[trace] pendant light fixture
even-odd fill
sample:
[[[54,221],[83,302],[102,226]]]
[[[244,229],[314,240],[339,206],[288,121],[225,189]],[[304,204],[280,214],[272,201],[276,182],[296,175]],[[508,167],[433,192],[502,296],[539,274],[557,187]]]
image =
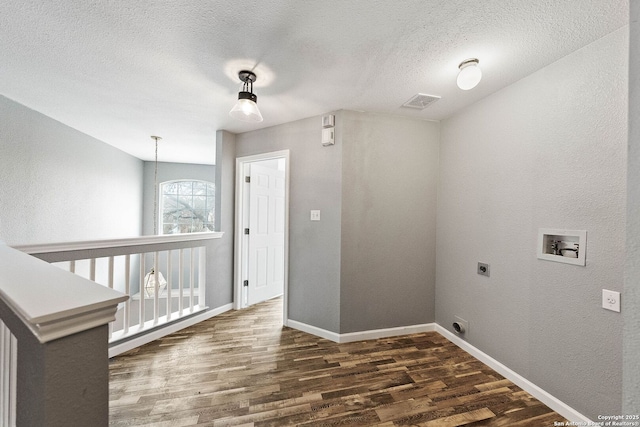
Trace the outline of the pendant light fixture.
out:
[[[155,273],[156,265],[156,261],[154,261],[154,265],[145,276],[144,281],[144,289],[146,297],[152,297],[156,294],[156,288],[160,293],[166,289],[167,282],[161,272]],[[157,222],[158,208],[158,185],[157,181],[158,161],[158,140],[163,139],[158,136],[151,136],[151,138],[155,140],[155,153],[154,176],[154,235],[157,235],[158,221]]]
[[[460,71],[457,78],[457,84],[460,89],[465,90],[469,90],[475,87],[480,81],[482,77],[482,72],[478,65],[479,64],[479,60],[475,58],[470,58],[460,63],[459,67]]]
[[[256,74],[250,71],[244,70],[238,73],[239,78],[243,83],[243,88],[238,94],[238,100],[230,112],[230,116],[242,121],[253,122],[262,122],[263,118],[257,106],[257,97],[253,92],[253,84],[256,80]]]

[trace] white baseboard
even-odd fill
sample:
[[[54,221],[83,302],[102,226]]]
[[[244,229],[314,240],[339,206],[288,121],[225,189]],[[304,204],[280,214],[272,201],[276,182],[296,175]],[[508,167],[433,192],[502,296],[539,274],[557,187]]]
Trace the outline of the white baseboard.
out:
[[[590,419],[569,406],[501,363],[449,331],[439,325],[436,325],[436,331],[461,348],[530,394],[556,412],[570,421],[578,423],[581,425],[594,425]]]
[[[339,343],[343,343],[382,338],[416,333],[436,331],[440,334],[527,392],[556,412],[570,421],[584,425],[594,425],[590,419],[577,411],[509,368],[449,331],[435,323],[424,324],[392,328],[341,334],[329,331],[287,318],[287,326]]]
[[[340,334],[326,330],[300,322],[291,319],[287,319],[287,326],[305,332],[330,340],[337,343],[344,343],[383,338],[411,334],[425,332],[431,332],[436,330],[436,324],[434,323],[398,327]]]
[[[431,332],[436,330],[436,323],[430,323],[428,324],[423,324],[374,330],[341,334],[339,336],[339,343],[343,343],[391,337],[426,332]]]
[[[154,330],[146,334],[141,335],[119,344],[114,345],[109,348],[109,358],[111,358],[127,351],[133,349],[180,330],[193,325],[233,309],[233,304],[231,303],[212,310],[206,311],[202,313],[171,324],[165,327]]]
[[[334,342],[339,342],[340,334],[322,329],[317,327],[293,320],[287,318],[286,325],[287,326],[316,336],[327,339]]]

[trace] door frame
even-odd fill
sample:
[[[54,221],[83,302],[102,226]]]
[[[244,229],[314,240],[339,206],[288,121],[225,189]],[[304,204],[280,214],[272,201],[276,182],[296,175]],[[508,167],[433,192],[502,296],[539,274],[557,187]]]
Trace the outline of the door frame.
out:
[[[285,214],[284,237],[284,276],[283,299],[283,325],[287,327],[288,311],[288,275],[289,253],[289,210],[290,154],[289,150],[278,151],[241,157],[236,158],[235,207],[234,242],[234,288],[233,309],[238,310],[246,308],[243,304],[242,297],[242,259],[244,252],[244,231],[243,227],[245,190],[244,168],[245,164],[267,160],[280,159],[284,159],[285,165]]]

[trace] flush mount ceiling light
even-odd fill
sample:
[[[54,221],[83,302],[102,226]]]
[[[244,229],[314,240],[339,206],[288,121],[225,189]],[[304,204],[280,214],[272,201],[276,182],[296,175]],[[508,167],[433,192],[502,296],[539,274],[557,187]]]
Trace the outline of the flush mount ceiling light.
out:
[[[460,63],[459,67],[460,71],[457,78],[457,84],[460,89],[465,90],[469,90],[475,87],[480,81],[482,77],[482,72],[478,65],[479,64],[479,60],[475,58],[470,58]]]
[[[253,92],[253,83],[256,79],[256,74],[250,71],[244,70],[239,72],[238,76],[243,83],[243,88],[238,94],[238,100],[230,112],[230,116],[239,120],[251,122],[260,122],[264,120],[257,106],[257,96]]]

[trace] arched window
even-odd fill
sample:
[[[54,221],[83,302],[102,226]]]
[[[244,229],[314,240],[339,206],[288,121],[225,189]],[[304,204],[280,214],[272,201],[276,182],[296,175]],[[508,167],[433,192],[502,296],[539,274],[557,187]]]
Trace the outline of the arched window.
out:
[[[160,198],[161,202],[159,207],[161,222],[160,227],[162,234],[171,234],[214,231],[215,217],[215,185],[211,182],[196,180],[179,180],[160,183]]]

